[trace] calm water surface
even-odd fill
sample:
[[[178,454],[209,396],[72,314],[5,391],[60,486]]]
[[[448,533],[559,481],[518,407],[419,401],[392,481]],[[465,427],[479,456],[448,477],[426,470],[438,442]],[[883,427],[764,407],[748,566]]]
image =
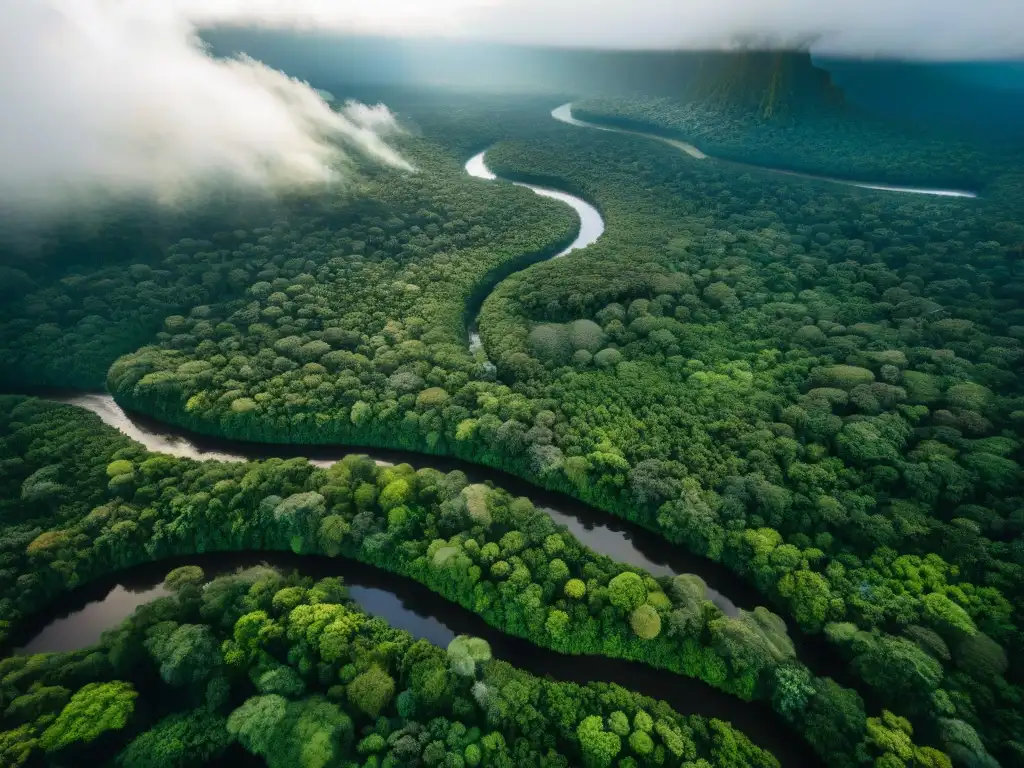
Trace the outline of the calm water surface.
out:
[[[514,495],[528,498],[538,508],[548,513],[556,524],[564,525],[585,546],[616,561],[632,564],[658,576],[690,573],[699,576],[707,586],[706,597],[728,616],[736,616],[741,609],[750,610],[768,602],[750,582],[720,563],[694,555],[636,524],[597,509],[564,494],[543,490],[513,475],[458,459],[404,451],[344,446],[257,443],[202,436],[157,421],[147,416],[123,411],[108,394],[47,394],[49,399],[87,408],[152,451],[202,460],[211,459],[238,461],[303,457],[320,466],[328,466],[351,454],[368,455],[380,464],[408,463],[417,468],[430,466],[442,472],[463,471],[471,483],[490,483]],[[790,634],[799,658],[817,675],[831,677],[844,686],[856,688],[856,682],[836,649],[823,635],[805,633],[790,622]]]
[[[459,633],[487,638],[496,656],[540,676],[581,683],[597,680],[616,683],[670,703],[676,710],[730,721],[756,743],[774,753],[786,765],[805,766],[822,764],[804,743],[764,704],[743,702],[697,681],[653,670],[640,664],[597,657],[564,656],[495,630],[478,617],[416,583],[355,562],[321,557],[262,552],[207,554],[133,568],[75,591],[48,609],[46,619],[24,625],[26,641],[16,652],[35,653],[75,650],[97,643],[103,631],[118,625],[141,604],[168,594],[161,582],[168,569],[186,564],[200,565],[210,577],[262,563],[316,577],[343,575],[352,599],[369,613],[443,648]],[[472,482],[489,482],[526,497],[593,550],[659,575],[696,573],[708,584],[708,599],[730,616],[765,602],[751,585],[724,567],[681,551],[648,531],[560,494],[543,491],[506,473],[457,460],[400,451],[344,447],[259,444],[194,435],[144,417],[124,412],[109,395],[76,393],[49,396],[53,400],[85,408],[151,451],[184,458],[233,462],[301,456],[324,468],[353,453],[368,454],[380,465],[408,462],[418,467],[430,465],[442,471],[462,470]],[[513,183],[570,205],[581,219],[579,234],[555,259],[594,243],[604,232],[605,223],[596,208],[580,198],[558,190],[520,182]],[[573,118],[570,103],[552,110],[553,118],[579,127],[644,136],[668,143],[699,161],[709,157],[692,144],[646,133],[595,124]],[[794,176],[878,190],[973,198],[974,193],[873,184],[749,166]],[[495,181],[482,152],[468,160],[464,169],[474,177]],[[816,638],[796,638],[805,662],[823,648]],[[471,333],[471,350],[482,348],[474,323]]]
[[[661,141],[680,150],[698,160],[711,159],[741,168],[781,174],[800,178],[873,190],[947,197],[976,198],[977,194],[969,191],[959,190],[902,186],[851,180],[787,170],[711,157],[693,145],[683,141],[662,136],[657,134],[593,123],[572,117],[572,102],[557,107],[551,112],[551,116],[558,121],[579,127],[638,136]]]
[[[604,221],[597,209],[583,199],[558,190],[521,182],[511,182],[516,185],[529,189],[541,196],[557,200],[567,204],[576,212],[580,220],[580,228],[576,239],[567,247],[551,258],[562,257],[573,251],[584,248],[592,244],[603,234],[605,227]],[[472,156],[463,167],[470,176],[485,180],[497,180],[497,176],[486,167],[484,151]],[[470,340],[469,348],[472,353],[484,349],[477,328],[477,322],[475,316],[470,324],[469,334]]]
[[[350,597],[368,613],[443,648],[457,635],[468,634],[487,639],[495,657],[540,677],[581,684],[589,682],[612,682],[671,704],[678,712],[725,720],[744,732],[754,743],[772,752],[786,766],[817,766],[822,765],[810,749],[764,702],[746,703],[696,680],[652,669],[642,664],[599,657],[562,655],[489,627],[481,618],[412,581],[350,560],[272,552],[201,554],[134,567],[105,578],[58,599],[47,609],[48,619],[24,625],[27,640],[18,652],[31,653],[73,650],[95,644],[104,630],[117,626],[143,602],[167,594],[160,584],[168,570],[184,565],[199,565],[209,578],[242,568],[263,564],[315,578],[342,576],[349,587]]]
[[[346,447],[254,443],[201,436],[175,428],[139,414],[127,413],[107,394],[53,394],[48,399],[85,408],[153,452],[166,453],[184,458],[238,462],[274,458],[305,457],[318,466],[329,466],[350,454],[369,454],[378,464],[389,465],[406,462],[418,468],[429,466],[444,472],[462,470],[473,483],[491,482],[515,495],[529,498],[535,506],[548,513],[557,524],[562,524],[586,546],[613,559],[643,568],[656,576],[692,573],[699,575],[708,585],[708,599],[729,615],[735,615],[740,608],[751,609],[764,602],[754,587],[725,567],[704,558],[695,557],[637,525],[602,512],[562,494],[542,490],[512,475],[456,459],[400,451]]]

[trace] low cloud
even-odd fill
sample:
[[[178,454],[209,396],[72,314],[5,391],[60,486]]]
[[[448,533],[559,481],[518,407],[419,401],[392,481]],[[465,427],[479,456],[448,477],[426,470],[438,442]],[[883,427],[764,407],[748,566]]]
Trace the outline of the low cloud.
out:
[[[257,189],[272,189],[282,185],[345,182],[353,151],[393,166],[409,167],[384,139],[397,128],[387,108],[351,104],[334,112],[313,89],[250,59],[215,60],[206,54],[190,19],[169,3],[123,0],[0,0],[0,44],[5,62],[0,72],[0,103],[4,104],[0,132],[0,213],[6,223],[92,209],[122,199],[147,199],[168,204],[187,199],[209,183],[223,183]]]
[[[385,139],[396,127],[386,107],[353,105],[334,111],[312,89],[252,60],[215,60],[204,51],[196,27],[221,24],[311,28],[349,33],[622,49],[673,49],[730,47],[740,35],[785,45],[813,39],[818,52],[933,58],[1024,57],[1024,3],[1019,0],[695,0],[185,0],[0,0],[0,37],[5,65],[0,70],[0,165],[0,217],[4,222],[89,208],[113,200],[140,199],[177,203],[212,181],[265,190],[296,183],[344,182],[355,152],[398,167],[408,167]]]
[[[242,23],[336,29],[343,32],[415,37],[429,36],[530,44],[627,49],[728,48],[738,36],[754,37],[783,47],[814,38],[817,50],[855,55],[919,58],[980,58],[1024,56],[1024,2],[1017,0],[742,0],[172,0],[202,23]]]

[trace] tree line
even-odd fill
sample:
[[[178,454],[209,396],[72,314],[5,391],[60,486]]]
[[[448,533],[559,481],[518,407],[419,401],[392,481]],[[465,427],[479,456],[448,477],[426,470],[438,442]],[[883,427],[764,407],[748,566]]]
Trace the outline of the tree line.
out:
[[[192,766],[228,756],[236,744],[272,768],[343,766],[347,768],[411,765],[468,767],[657,765],[778,766],[776,761],[722,721],[680,715],[667,706],[614,685],[560,683],[538,678],[492,658],[486,641],[460,635],[443,650],[364,614],[349,601],[341,578],[310,579],[262,566],[208,580],[196,565],[172,570],[164,581],[171,594],[143,606],[119,626],[107,631],[97,646],[73,653],[10,657],[0,662],[0,699],[6,731],[0,732],[0,753],[6,766],[87,764],[94,761],[122,768]]]
[[[764,699],[833,764],[857,765],[879,750],[868,727],[873,721],[858,694],[826,678],[815,678],[796,657],[783,620],[762,607],[729,618],[705,598],[704,585],[695,576],[655,577],[592,552],[527,501],[483,485],[469,485],[461,472],[378,466],[366,457],[351,456],[325,470],[299,459],[246,463],[199,462],[146,452],[86,412],[37,400],[6,398],[11,415],[3,423],[4,453],[14,445],[28,458],[19,462],[3,504],[25,516],[21,524],[8,526],[2,549],[8,566],[0,575],[0,609],[8,633],[25,616],[54,596],[102,574],[142,562],[195,552],[288,549],[300,553],[348,556],[412,578],[479,615],[497,628],[557,651],[627,658],[701,679],[745,699]],[[948,765],[941,752],[909,742],[922,764]],[[54,484],[50,495],[25,495],[44,469]]]
[[[1008,763],[1020,758],[1022,592],[1020,435],[1024,411],[1017,378],[1024,330],[1019,245],[1024,239],[1012,166],[975,202],[908,198],[762,175],[692,160],[656,142],[575,129],[484,99],[447,112],[443,100],[406,104],[405,113],[441,144],[452,195],[508,205],[484,209],[479,259],[463,260],[443,242],[429,258],[426,242],[389,244],[384,211],[376,229],[341,226],[305,241],[300,219],[282,219],[262,244],[241,233],[250,280],[234,297],[166,316],[154,343],[118,360],[107,382],[120,403],[199,432],[265,441],[350,443],[450,454],[500,468],[640,523],[686,549],[727,564],[759,586],[775,610],[809,632],[821,632],[843,651],[868,691],[954,753],[978,751],[956,722],[977,730],[984,748]],[[554,182],[597,204],[609,225],[601,240],[585,251],[507,277],[483,304],[479,325],[487,356],[472,356],[465,347],[465,319],[493,271],[494,232],[543,250],[571,230],[571,222],[524,191],[463,178],[452,153],[470,152],[506,129],[515,139],[490,149],[487,162],[501,174]],[[172,248],[174,263],[210,264],[209,245],[185,240]],[[381,187],[410,193],[394,210],[412,209],[426,180],[388,180]],[[436,218],[415,220],[426,238],[431,222],[442,230],[456,209],[436,209]],[[521,263],[522,252],[502,251],[502,270]],[[99,292],[52,303],[76,308]],[[988,649],[978,665],[974,645]],[[65,339],[61,324],[46,333]],[[78,359],[74,345],[61,360]]]

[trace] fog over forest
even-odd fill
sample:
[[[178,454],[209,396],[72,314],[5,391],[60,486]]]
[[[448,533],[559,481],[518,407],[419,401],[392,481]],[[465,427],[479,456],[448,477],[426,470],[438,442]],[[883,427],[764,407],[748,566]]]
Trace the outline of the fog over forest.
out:
[[[274,768],[1013,768],[1024,765],[1024,104],[1024,21],[1019,4],[997,0],[622,2],[563,0],[294,0],[3,0],[0,132],[0,750],[4,768],[187,768],[258,765]]]

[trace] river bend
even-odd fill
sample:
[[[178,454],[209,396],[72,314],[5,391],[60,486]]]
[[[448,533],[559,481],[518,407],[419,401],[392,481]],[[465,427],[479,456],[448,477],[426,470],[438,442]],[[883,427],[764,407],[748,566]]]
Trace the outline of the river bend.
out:
[[[663,142],[678,149],[693,158],[700,160],[712,159],[739,168],[775,173],[805,179],[844,185],[873,190],[947,197],[976,198],[978,194],[968,191],[947,189],[901,186],[843,179],[834,177],[794,171],[712,157],[690,143],[652,133],[604,125],[578,119],[572,115],[572,103],[568,102],[554,109],[550,114],[554,119],[570,125],[604,131],[638,136]]]
[[[605,227],[603,218],[596,208],[582,199],[562,191],[522,182],[511,183],[531,190],[541,196],[561,201],[571,207],[580,219],[580,228],[576,237],[570,245],[551,258],[558,258],[576,250],[584,248],[592,244],[603,234]],[[464,166],[467,173],[476,178],[486,180],[495,180],[499,178],[488,169],[485,163],[486,150],[471,157]],[[475,352],[484,348],[474,318],[470,325],[470,352]]]
[[[757,744],[775,754],[784,765],[821,765],[816,756],[764,704],[744,702],[693,679],[667,674],[638,663],[600,657],[565,656],[495,630],[478,617],[416,583],[352,561],[286,553],[209,553],[131,568],[65,595],[48,612],[46,623],[25,626],[29,638],[17,652],[36,653],[73,650],[96,643],[104,630],[118,625],[141,604],[168,594],[162,585],[163,574],[177,565],[200,564],[210,577],[260,563],[296,569],[309,576],[344,575],[352,599],[367,612],[436,645],[444,646],[458,634],[472,634],[487,639],[496,656],[535,674],[583,684],[600,678],[669,702],[677,711],[729,720]],[[48,399],[86,409],[151,451],[188,459],[233,462],[302,456],[318,467],[328,467],[352,453],[367,453],[381,466],[402,462],[449,471],[459,468],[474,482],[488,481],[528,498],[592,550],[644,569],[656,576],[696,572],[708,585],[707,598],[728,615],[737,615],[741,606],[749,609],[764,602],[754,588],[731,571],[706,559],[692,557],[638,526],[608,516],[561,494],[544,491],[505,473],[458,460],[400,451],[323,446],[269,445],[195,435],[122,410],[109,395],[97,393],[51,394]],[[551,258],[557,258],[595,243],[606,227],[596,207],[567,192],[521,182],[511,182],[571,206],[580,218],[580,230],[571,244]],[[733,166],[868,189],[950,197],[977,197],[971,192],[875,184],[720,160]],[[553,118],[569,125],[660,140],[697,160],[714,159],[686,141],[574,119],[569,102],[551,111]],[[466,161],[465,172],[484,181],[499,178],[486,167],[483,151]],[[470,330],[470,351],[483,349],[474,321]]]
[[[444,472],[459,470],[465,473],[471,482],[491,482],[515,495],[529,498],[535,506],[548,514],[556,524],[564,525],[584,545],[617,561],[640,567],[656,576],[695,573],[707,583],[707,598],[727,615],[735,616],[741,608],[751,609],[765,602],[753,586],[722,565],[691,555],[641,527],[597,510],[565,495],[543,490],[509,474],[457,459],[393,450],[344,446],[269,444],[209,437],[188,432],[140,414],[126,413],[110,395],[95,393],[48,393],[46,399],[88,410],[150,451],[201,461],[210,460],[232,462],[301,457],[320,467],[328,467],[350,454],[368,455],[380,465],[408,463],[417,468],[429,466]]]
[[[341,576],[348,588],[349,597],[367,613],[386,620],[389,625],[443,648],[457,635],[467,634],[483,638],[491,645],[493,656],[537,676],[584,685],[589,682],[614,683],[670,704],[677,712],[725,720],[744,733],[752,742],[773,753],[786,768],[822,765],[811,749],[765,702],[745,702],[693,678],[669,674],[640,663],[601,657],[564,655],[495,629],[474,614],[415,582],[351,560],[282,552],[227,552],[199,554],[136,566],[99,579],[66,594],[49,604],[45,613],[24,624],[22,636],[29,638],[15,652],[32,654],[83,649],[98,642],[103,632],[119,625],[141,604],[169,594],[162,584],[164,576],[173,568],[185,565],[200,565],[208,579],[249,567],[265,564],[286,572],[294,570],[307,577]]]

